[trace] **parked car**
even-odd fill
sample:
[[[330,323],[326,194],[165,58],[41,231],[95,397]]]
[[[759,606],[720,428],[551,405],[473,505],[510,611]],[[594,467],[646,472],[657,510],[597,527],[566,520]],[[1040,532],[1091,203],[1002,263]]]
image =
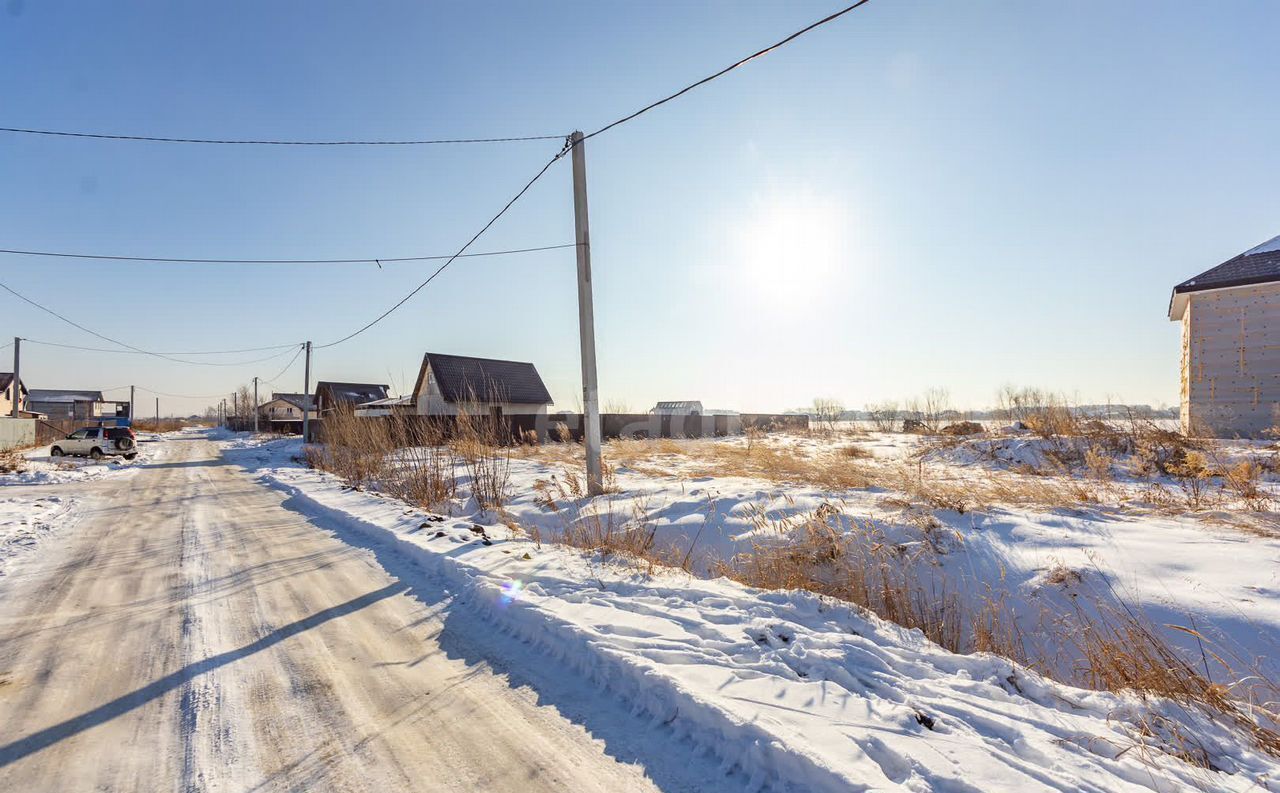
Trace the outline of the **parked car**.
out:
[[[94,459],[100,459],[105,456],[121,456],[129,460],[137,458],[136,437],[132,429],[125,427],[95,427],[78,429],[62,440],[54,443],[51,447],[50,454],[55,457],[66,455],[87,456]]]

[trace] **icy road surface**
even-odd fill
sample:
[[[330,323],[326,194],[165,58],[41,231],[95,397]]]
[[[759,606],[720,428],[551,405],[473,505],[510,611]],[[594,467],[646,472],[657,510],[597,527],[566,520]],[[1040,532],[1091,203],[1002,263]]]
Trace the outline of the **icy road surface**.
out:
[[[45,539],[14,572],[0,579],[0,791],[123,791],[422,790],[551,791],[738,790],[744,781],[723,774],[661,727],[649,724],[484,626],[407,595],[406,586],[383,571],[369,552],[342,543],[311,520],[282,506],[283,495],[256,483],[199,435],[164,440],[171,448],[129,478],[13,489],[6,497],[74,496],[81,500],[77,522]]]

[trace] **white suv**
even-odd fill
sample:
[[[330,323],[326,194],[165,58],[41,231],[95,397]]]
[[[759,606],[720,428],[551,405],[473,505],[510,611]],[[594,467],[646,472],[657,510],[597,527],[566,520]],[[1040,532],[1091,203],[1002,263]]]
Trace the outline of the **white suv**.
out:
[[[132,430],[126,427],[99,428],[81,428],[51,446],[50,455],[56,457],[67,455],[88,456],[96,460],[109,455],[118,455],[132,461],[137,456],[135,435]]]

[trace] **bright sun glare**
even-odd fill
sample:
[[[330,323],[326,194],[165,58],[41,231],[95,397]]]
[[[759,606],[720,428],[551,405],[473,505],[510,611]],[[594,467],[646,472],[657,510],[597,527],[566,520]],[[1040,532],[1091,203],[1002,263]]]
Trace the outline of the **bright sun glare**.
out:
[[[805,192],[762,196],[756,199],[746,217],[733,234],[734,264],[742,275],[742,285],[750,298],[763,300],[789,310],[796,310],[822,291],[840,283],[850,265],[850,253],[847,244],[851,216],[843,202],[831,197]]]

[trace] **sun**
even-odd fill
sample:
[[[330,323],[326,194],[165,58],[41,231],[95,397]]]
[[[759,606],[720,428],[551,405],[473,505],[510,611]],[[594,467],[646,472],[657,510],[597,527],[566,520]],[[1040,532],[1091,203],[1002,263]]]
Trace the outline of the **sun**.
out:
[[[791,312],[825,296],[843,282],[848,266],[847,238],[851,223],[850,212],[841,200],[807,191],[798,191],[757,196],[741,220],[734,224],[731,239],[731,266],[740,274],[741,286],[746,294]]]

